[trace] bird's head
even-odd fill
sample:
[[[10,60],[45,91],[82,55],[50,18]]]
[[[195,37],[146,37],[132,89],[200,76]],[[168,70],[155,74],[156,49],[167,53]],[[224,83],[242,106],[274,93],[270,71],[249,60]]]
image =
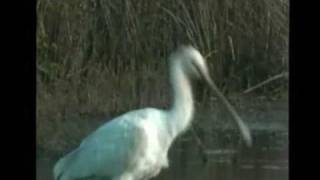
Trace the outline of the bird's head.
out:
[[[211,80],[209,74],[209,72],[207,66],[206,61],[199,51],[193,47],[189,45],[183,45],[185,46],[180,46],[175,52],[171,54],[171,59],[178,60],[176,63],[181,63],[181,67],[182,67],[184,72],[191,78],[195,78],[199,79],[203,77],[207,80]]]
[[[248,146],[251,146],[252,142],[252,140],[249,128],[245,125],[243,121],[232,106],[223,95],[209,75],[209,73],[205,59],[200,53],[200,52],[191,46],[180,46],[175,52],[171,54],[171,62],[174,63],[178,63],[178,67],[179,65],[185,73],[191,78],[203,78],[211,88],[212,90],[216,92],[218,96],[230,112],[236,121],[239,127],[245,141]],[[172,66],[173,68],[177,66]]]

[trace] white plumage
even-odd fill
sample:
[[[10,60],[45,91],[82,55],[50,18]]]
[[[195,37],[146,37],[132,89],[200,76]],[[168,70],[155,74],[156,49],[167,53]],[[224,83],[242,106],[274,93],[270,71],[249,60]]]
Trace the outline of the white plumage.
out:
[[[106,123],[82,141],[79,147],[62,158],[57,162],[54,168],[54,176],[55,180],[70,180],[90,178],[94,178],[115,180],[140,180],[149,179],[158,175],[162,168],[166,168],[169,166],[168,159],[168,150],[176,137],[187,129],[191,122],[194,111],[192,93],[189,77],[203,77],[214,90],[218,91],[214,84],[211,80],[208,72],[205,60],[197,50],[190,46],[182,46],[175,52],[170,55],[170,72],[171,84],[173,88],[174,101],[170,109],[166,110],[162,110],[153,108],[147,108],[128,112]],[[239,117],[235,117],[246,142],[251,145],[251,137],[249,131]],[[226,104],[228,108],[233,107],[222,97],[220,91],[218,95]]]

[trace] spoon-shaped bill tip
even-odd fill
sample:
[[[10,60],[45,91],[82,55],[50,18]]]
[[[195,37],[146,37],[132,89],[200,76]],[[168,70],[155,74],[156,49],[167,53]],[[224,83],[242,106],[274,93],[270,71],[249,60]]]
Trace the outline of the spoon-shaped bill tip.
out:
[[[209,85],[213,91],[215,91],[218,96],[218,97],[223,103],[231,114],[232,114],[233,118],[236,122],[240,130],[240,132],[247,146],[250,147],[252,146],[252,139],[251,135],[250,130],[245,124],[234,108],[228,101],[217,87],[214,82],[210,77],[208,74],[203,74],[204,78]]]

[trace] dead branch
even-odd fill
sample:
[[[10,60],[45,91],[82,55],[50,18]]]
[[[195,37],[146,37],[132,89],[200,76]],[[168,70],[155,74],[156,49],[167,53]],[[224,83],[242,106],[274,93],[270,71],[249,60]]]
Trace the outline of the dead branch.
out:
[[[254,86],[249,88],[242,93],[245,94],[246,94],[255,90],[273,81],[283,77],[287,78],[288,76],[288,72],[285,72],[278,74],[270,78],[269,78],[266,80]]]

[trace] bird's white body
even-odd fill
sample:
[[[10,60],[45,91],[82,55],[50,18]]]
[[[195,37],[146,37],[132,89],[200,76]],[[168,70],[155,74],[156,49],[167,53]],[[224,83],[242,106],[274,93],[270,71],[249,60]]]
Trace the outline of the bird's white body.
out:
[[[87,178],[101,178],[113,180],[143,180],[152,178],[159,174],[161,169],[169,166],[168,157],[168,152],[171,145],[176,138],[187,129],[191,123],[194,111],[191,87],[189,77],[195,74],[197,70],[192,66],[197,66],[204,75],[208,75],[208,73],[204,59],[198,51],[187,45],[171,55],[170,74],[174,100],[171,108],[167,110],[163,110],[152,108],[147,108],[128,112],[110,121],[103,125],[82,141],[79,147],[62,158],[57,163],[54,168],[54,172],[55,180],[71,180]]]
[[[160,110],[151,108],[131,111],[114,119],[100,127],[93,133],[83,140],[79,147],[64,158],[60,163],[61,167],[57,166],[57,171],[65,171],[60,180],[75,179],[78,177],[89,177],[93,176],[102,177],[113,179],[129,180],[142,179],[153,177],[157,175],[162,168],[168,167],[167,153],[172,141],[172,136],[168,133],[168,129],[163,121],[168,118],[164,112]]]

